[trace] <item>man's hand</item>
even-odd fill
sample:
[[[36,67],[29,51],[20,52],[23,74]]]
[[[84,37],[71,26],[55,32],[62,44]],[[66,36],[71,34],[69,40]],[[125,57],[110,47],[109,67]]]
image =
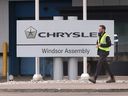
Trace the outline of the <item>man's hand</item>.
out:
[[[97,43],[96,48],[99,48],[100,46],[100,44],[98,44]]]

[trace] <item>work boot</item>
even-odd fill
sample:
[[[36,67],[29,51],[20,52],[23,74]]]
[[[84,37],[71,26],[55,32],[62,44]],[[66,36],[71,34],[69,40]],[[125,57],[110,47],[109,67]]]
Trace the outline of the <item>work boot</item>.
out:
[[[116,82],[114,78],[112,79],[111,79],[105,82],[108,83],[115,83]]]
[[[89,81],[95,84],[96,82],[97,81],[93,78],[90,78]]]

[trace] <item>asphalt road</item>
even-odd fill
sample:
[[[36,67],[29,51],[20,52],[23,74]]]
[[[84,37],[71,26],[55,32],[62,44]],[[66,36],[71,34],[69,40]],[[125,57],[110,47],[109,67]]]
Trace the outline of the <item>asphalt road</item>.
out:
[[[72,92],[74,93],[70,92],[53,92],[55,93],[49,92],[30,92],[32,93],[26,92],[0,92],[0,96],[128,96],[128,92],[89,92],[91,93],[85,92]]]

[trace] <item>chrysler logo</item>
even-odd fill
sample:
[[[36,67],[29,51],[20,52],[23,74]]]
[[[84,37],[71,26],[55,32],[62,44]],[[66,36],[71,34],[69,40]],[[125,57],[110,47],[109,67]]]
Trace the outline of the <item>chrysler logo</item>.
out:
[[[31,26],[25,30],[25,32],[27,39],[35,39],[37,32],[37,30]]]

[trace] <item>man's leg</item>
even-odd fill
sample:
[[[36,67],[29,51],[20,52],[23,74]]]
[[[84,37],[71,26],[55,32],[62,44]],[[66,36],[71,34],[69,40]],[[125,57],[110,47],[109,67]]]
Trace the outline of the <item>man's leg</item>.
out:
[[[93,78],[89,79],[89,81],[93,82],[91,83],[96,83],[96,80],[98,76],[100,73],[103,61],[103,57],[101,56],[100,56],[98,61],[95,74]]]
[[[104,66],[106,70],[110,76],[111,79],[106,82],[106,83],[110,83],[115,82],[115,79],[113,74],[112,73],[108,63],[107,64],[107,59],[106,62],[104,65]]]
[[[104,58],[100,57],[97,64],[96,71],[94,77],[95,81],[96,80],[101,71],[103,59]]]

